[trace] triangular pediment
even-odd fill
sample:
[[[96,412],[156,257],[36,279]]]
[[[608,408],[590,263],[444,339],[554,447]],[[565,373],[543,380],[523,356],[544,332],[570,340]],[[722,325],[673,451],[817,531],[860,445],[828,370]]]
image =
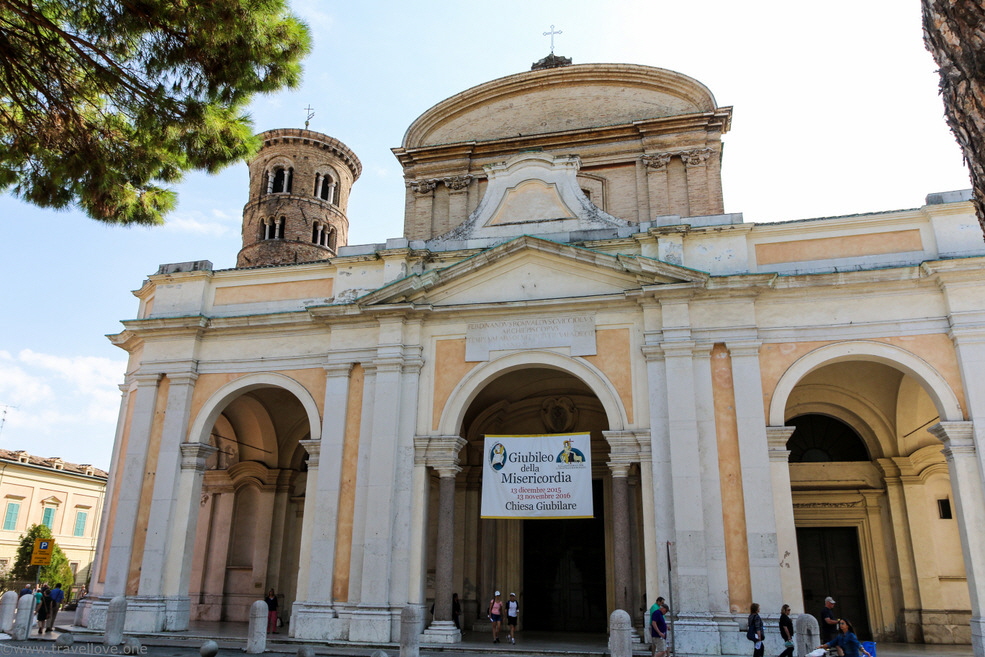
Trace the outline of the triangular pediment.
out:
[[[528,236],[524,236],[485,250],[446,268],[408,277],[360,298],[357,302],[362,307],[401,303],[436,306],[451,306],[582,298],[618,295],[650,285],[703,284],[709,277],[705,273],[639,256],[611,255],[584,248]]]

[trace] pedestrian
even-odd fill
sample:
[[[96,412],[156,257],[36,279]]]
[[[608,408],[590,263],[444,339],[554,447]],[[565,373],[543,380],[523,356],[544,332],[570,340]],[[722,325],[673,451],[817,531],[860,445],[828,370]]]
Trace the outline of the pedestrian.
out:
[[[461,630],[460,624],[461,606],[458,595],[457,593],[453,593],[452,604],[452,611],[453,621],[457,629]]]
[[[36,618],[38,626],[38,634],[43,634],[45,624],[50,613],[51,605],[51,600],[50,589],[46,586],[42,586],[41,590],[37,593],[42,597],[37,607]]]
[[[751,603],[750,612],[748,619],[748,626],[747,637],[754,642],[754,648],[753,657],[763,657],[764,653],[764,636],[763,623],[759,614],[760,606],[758,603]]]
[[[836,625],[838,628],[838,634],[830,641],[817,647],[821,649],[838,648],[844,657],[860,657],[860,652],[868,657],[872,656],[862,646],[855,633],[853,627],[849,621],[845,619],[836,620]]]
[[[50,592],[51,601],[50,604],[50,610],[47,621],[46,632],[51,632],[52,630],[58,613],[64,600],[64,593],[61,587],[61,583],[56,583],[54,588]]]
[[[820,630],[822,642],[826,643],[834,638],[838,630],[836,617],[833,612],[833,608],[837,602],[832,597],[828,596],[825,600],[824,606],[821,613],[820,624]]]
[[[667,626],[662,604],[659,603],[660,597],[657,603],[650,609],[655,609],[651,612],[650,623],[651,645],[651,653],[652,657],[666,657],[667,653],[667,646],[666,642],[667,634]]]
[[[793,637],[794,633],[793,624],[790,615],[791,609],[789,605],[785,604],[781,607],[781,613],[779,621],[779,625],[781,636],[784,641],[785,650],[777,657],[793,657],[794,649]]]
[[[496,590],[494,596],[489,604],[488,611],[488,617],[492,624],[493,643],[499,643],[499,633],[501,626],[503,608],[503,604],[500,591]]]
[[[20,591],[19,593],[19,597],[26,595],[31,595],[34,593],[30,584],[26,584]]]
[[[277,616],[278,602],[277,597],[273,588],[271,588],[264,599],[267,605],[268,611],[267,633],[277,633]]]
[[[515,593],[511,592],[508,600],[506,604],[507,618],[509,633],[509,637],[510,643],[515,645],[515,631],[517,626],[518,616],[518,604]]]

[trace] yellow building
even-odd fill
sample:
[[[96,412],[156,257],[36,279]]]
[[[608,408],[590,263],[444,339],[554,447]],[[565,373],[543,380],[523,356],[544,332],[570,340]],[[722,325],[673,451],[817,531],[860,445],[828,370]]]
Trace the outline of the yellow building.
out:
[[[293,637],[366,643],[398,639],[401,609],[435,600],[435,619],[422,628],[426,642],[456,642],[461,637],[450,616],[452,591],[460,592],[465,627],[482,627],[493,590],[518,592],[527,630],[605,631],[612,610],[627,609],[642,628],[640,608],[660,594],[672,600],[677,651],[695,655],[739,654],[749,646],[739,629],[752,601],[774,616],[783,603],[817,614],[829,594],[867,639],[973,644],[983,657],[985,582],[985,377],[985,246],[967,191],[931,194],[922,208],[756,225],[725,209],[721,181],[722,143],[733,116],[702,83],[679,73],[645,66],[590,64],[532,70],[478,85],[435,105],[411,124],[395,154],[404,168],[405,235],[376,244],[348,245],[346,203],[361,166],[349,148],[325,134],[293,129],[270,130],[252,164],[238,268],[216,272],[207,261],[164,265],[135,292],[140,307],[113,341],[130,355],[103,530],[85,623],[102,628],[108,599],[126,594],[130,630],[183,630],[191,619],[244,620],[253,601],[275,587]],[[593,519],[482,518],[479,505],[488,474],[485,435],[550,435],[589,433]]]
[[[87,464],[76,464],[63,461],[59,458],[45,458],[32,455],[25,451],[0,450],[0,498],[2,502],[2,519],[0,523],[0,570],[5,571],[14,565],[21,538],[32,525],[46,525],[51,529],[55,543],[65,554],[75,575],[75,581],[62,583],[65,589],[87,583],[94,556],[108,473]]]

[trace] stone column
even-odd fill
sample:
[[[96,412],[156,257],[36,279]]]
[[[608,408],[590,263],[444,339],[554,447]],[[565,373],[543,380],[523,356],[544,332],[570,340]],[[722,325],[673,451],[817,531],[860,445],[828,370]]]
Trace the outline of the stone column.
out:
[[[165,597],[165,620],[164,629],[168,631],[187,631],[190,615],[189,583],[200,508],[203,478],[207,460],[216,450],[214,446],[195,442],[180,444],[181,468],[174,500],[175,518],[171,523],[168,547],[162,574],[162,592]]]
[[[803,593],[800,573],[799,560],[789,467],[789,452],[785,446],[796,427],[789,426],[766,426],[769,454],[770,468],[778,550],[780,562],[780,582],[781,594],[785,603],[790,605],[792,614],[804,613]]]
[[[449,213],[448,218],[449,224],[445,230],[449,230],[453,227],[465,221],[468,216],[467,206],[468,194],[468,189],[473,177],[469,175],[461,175],[442,179],[449,192]]]
[[[113,597],[126,594],[135,535],[135,527],[144,479],[150,435],[154,418],[160,374],[156,373],[139,372],[133,376],[137,385],[133,409],[130,420],[130,429],[126,441],[126,454],[122,461],[122,475],[116,497],[115,511],[112,515],[112,531],[103,597]]]
[[[320,552],[328,547],[333,556],[327,556],[330,562],[334,555],[334,544],[330,547],[319,541],[317,545],[314,544],[315,527],[321,525],[324,521],[316,522],[315,511],[319,506],[317,502],[320,467],[320,453],[322,444],[320,440],[303,440],[298,442],[308,453],[307,467],[307,476],[305,484],[305,507],[308,512],[302,517],[301,545],[299,559],[299,574],[297,586],[297,600],[307,602],[312,594],[319,596],[320,601],[331,601],[332,568],[328,568],[326,572],[323,562],[326,556]],[[313,577],[319,578],[309,593],[309,586]],[[318,562],[313,569],[312,560],[315,556],[316,547]],[[295,624],[292,619],[292,637]]]
[[[611,476],[614,584],[616,608],[632,614],[631,549],[629,481],[628,477],[632,463],[639,460],[638,445],[634,432],[603,431],[610,448],[610,460],[607,464],[610,469]]]
[[[646,170],[649,210],[649,214],[645,220],[651,220],[657,216],[672,214],[669,199],[667,166],[672,156],[670,152],[643,155],[642,160]],[[640,221],[644,220],[641,216]]]
[[[975,428],[972,422],[940,422],[927,429],[944,443],[944,454],[947,459],[959,528],[971,603],[971,636],[975,657],[985,657],[985,619],[983,615],[983,603],[985,599],[985,490],[979,465],[979,456],[975,441]]]
[[[891,526],[895,542],[903,604],[904,638],[909,642],[923,642],[923,636],[920,610],[923,606],[921,591],[921,582],[919,578],[914,549],[914,537],[917,545],[923,543],[920,536],[913,536],[914,528],[910,526],[907,488],[912,490],[913,484],[903,485],[903,467],[907,470],[907,479],[920,479],[910,474],[911,467],[906,457],[898,457],[893,459],[885,458],[878,459],[877,463],[883,474],[891,520]]]
[[[628,484],[629,464],[609,462],[612,480],[613,546],[615,602],[616,607],[629,613],[632,607],[629,600],[631,587],[630,576],[630,547]]]
[[[746,516],[749,563],[753,598],[765,609],[779,609],[784,602],[781,591],[781,577],[777,544],[777,533],[765,415],[759,357],[760,342],[756,341],[726,342],[731,356],[736,418]]]
[[[459,436],[434,437],[429,441],[428,452],[428,462],[439,475],[439,498],[437,538],[435,565],[435,612],[433,621],[425,633],[430,642],[452,643],[461,641],[461,634],[452,621],[452,607],[454,556],[454,536],[455,478],[461,468],[458,464],[458,454],[467,442]]]
[[[670,590],[669,568],[667,561],[667,543],[673,540],[674,515],[674,490],[666,484],[672,481],[672,470],[670,456],[666,383],[666,366],[661,347],[651,342],[659,340],[660,332],[653,332],[646,335],[647,344],[642,349],[646,359],[649,396],[650,448],[650,475],[643,483],[643,490],[653,510],[652,543],[647,542],[647,600],[651,601]]]
[[[712,213],[709,201],[709,191],[707,179],[707,162],[712,153],[712,149],[706,148],[684,151],[680,154],[686,168],[688,195],[688,202],[691,216],[698,216]]]
[[[422,235],[432,235],[433,207],[434,191],[437,181],[425,179],[421,180],[412,181],[408,184],[414,196],[414,224],[422,231]]]
[[[296,600],[291,611],[290,635],[295,638],[314,639],[328,639],[334,637],[334,630],[326,629],[330,619],[335,616],[333,594],[339,497],[351,372],[354,366],[350,361],[325,364],[326,383],[321,440],[300,441],[308,455],[304,511],[301,521],[301,531],[296,590]]]

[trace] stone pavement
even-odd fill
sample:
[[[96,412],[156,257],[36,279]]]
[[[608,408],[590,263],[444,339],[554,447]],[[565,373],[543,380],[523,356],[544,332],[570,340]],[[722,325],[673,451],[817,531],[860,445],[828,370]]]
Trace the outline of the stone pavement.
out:
[[[489,633],[468,632],[460,644],[421,644],[421,657],[491,657],[499,653],[511,657],[600,657],[607,654],[607,637],[601,634],[518,632],[516,646],[506,643],[492,644]],[[216,640],[220,647],[219,657],[242,657],[247,627],[245,623],[193,623],[188,632],[174,633],[136,634],[145,648],[144,657],[198,657],[200,644],[209,639]],[[293,656],[301,645],[311,645],[317,654],[335,657],[371,657],[375,651],[382,650],[390,657],[399,657],[399,645],[394,643],[354,647],[350,644],[303,641],[293,639],[283,634],[268,635],[267,654]],[[876,657],[973,657],[971,645],[956,646],[878,643]],[[0,641],[0,657],[27,657],[38,654],[56,654],[53,643],[59,631],[40,636],[35,634],[25,642]],[[62,630],[75,630],[76,646],[59,654],[70,656],[77,653],[81,657],[122,654],[119,646],[114,654],[101,644],[102,635],[88,632],[81,628],[62,627]],[[634,652],[637,657],[649,656],[646,646],[640,644]],[[749,657],[745,655],[724,657]]]

